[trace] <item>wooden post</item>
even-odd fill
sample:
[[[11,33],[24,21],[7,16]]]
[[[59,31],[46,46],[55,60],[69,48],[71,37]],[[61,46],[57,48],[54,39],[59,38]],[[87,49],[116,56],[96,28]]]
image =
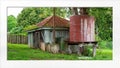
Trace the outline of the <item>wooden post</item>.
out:
[[[80,57],[82,54],[80,48],[82,48],[84,44],[82,43],[78,45],[78,51],[77,53]]]
[[[94,58],[96,54],[96,50],[97,44],[93,44],[93,56]]]
[[[68,45],[68,54],[71,54],[72,53],[71,49],[71,45]]]
[[[55,39],[55,6],[53,9],[53,42],[54,44],[56,40]]]

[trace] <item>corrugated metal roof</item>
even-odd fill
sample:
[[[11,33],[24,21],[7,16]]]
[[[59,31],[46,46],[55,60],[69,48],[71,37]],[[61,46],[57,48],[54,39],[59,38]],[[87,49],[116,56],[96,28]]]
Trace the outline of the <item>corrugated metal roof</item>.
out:
[[[55,24],[54,22],[55,27],[69,27],[69,21],[65,19],[58,16],[50,16],[46,18],[42,21],[37,24],[38,27],[53,27],[53,22],[55,17]]]

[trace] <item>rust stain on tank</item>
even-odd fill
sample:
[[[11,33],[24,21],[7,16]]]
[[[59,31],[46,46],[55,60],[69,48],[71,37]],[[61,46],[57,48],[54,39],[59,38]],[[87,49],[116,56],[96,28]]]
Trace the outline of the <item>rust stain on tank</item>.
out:
[[[71,16],[70,19],[70,42],[90,42],[95,41],[95,20],[93,16],[83,15],[73,15],[75,16]]]

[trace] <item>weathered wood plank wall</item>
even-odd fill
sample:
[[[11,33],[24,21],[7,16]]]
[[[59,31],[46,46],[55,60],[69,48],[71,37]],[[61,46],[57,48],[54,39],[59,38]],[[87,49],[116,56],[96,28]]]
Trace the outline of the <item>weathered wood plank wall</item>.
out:
[[[8,43],[21,44],[28,44],[28,37],[23,35],[10,34],[8,34],[7,37],[7,41]]]

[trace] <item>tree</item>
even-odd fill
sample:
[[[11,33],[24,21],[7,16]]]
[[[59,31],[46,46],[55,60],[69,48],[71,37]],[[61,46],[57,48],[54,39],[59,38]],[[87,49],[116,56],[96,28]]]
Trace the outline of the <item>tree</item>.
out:
[[[15,26],[16,28],[17,20],[13,15],[12,15],[11,15],[7,17],[7,21],[8,31],[9,33]]]
[[[113,41],[112,40],[112,8],[90,8],[89,11],[89,15],[90,15],[94,16],[96,20],[95,25],[96,29],[96,33],[101,40]]]

